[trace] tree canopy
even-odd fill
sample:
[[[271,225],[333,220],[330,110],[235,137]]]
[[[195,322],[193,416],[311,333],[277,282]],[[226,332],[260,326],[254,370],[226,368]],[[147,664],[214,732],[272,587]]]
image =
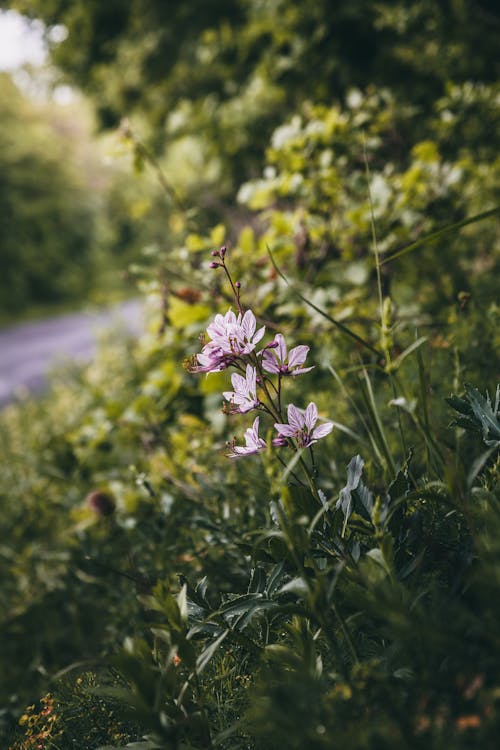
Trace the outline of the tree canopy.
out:
[[[20,11],[41,18],[48,25],[65,24],[69,37],[53,48],[53,59],[69,78],[95,99],[103,126],[116,126],[122,117],[137,113],[146,115],[152,140],[158,148],[187,133],[201,134],[224,163],[225,172],[232,174],[231,188],[255,166],[275,125],[306,100],[328,104],[343,98],[351,87],[388,86],[400,100],[427,106],[444,93],[447,81],[496,81],[499,71],[497,45],[500,32],[500,13],[494,0],[422,0],[411,5],[401,0],[356,0],[345,4],[322,0],[306,3],[296,0],[194,0],[188,3],[177,0],[114,0],[105,3],[76,0],[17,0],[14,4]]]

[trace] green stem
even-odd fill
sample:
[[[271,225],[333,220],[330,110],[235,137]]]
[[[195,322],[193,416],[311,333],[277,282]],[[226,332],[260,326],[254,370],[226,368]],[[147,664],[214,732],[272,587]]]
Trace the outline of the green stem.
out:
[[[379,306],[379,310],[381,325],[383,325],[383,300],[380,265],[380,260],[376,232],[374,210],[370,186],[370,174],[366,151],[366,143],[363,135],[363,152],[365,167],[365,172],[370,210],[372,241],[373,249],[375,257],[375,261],[377,278],[377,283]]]

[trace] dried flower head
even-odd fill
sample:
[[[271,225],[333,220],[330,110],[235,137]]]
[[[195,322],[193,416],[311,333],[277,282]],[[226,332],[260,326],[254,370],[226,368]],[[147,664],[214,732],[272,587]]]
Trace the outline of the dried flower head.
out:
[[[97,515],[104,517],[109,517],[115,512],[116,506],[114,498],[109,492],[98,490],[92,492],[87,495],[86,500],[87,507]]]

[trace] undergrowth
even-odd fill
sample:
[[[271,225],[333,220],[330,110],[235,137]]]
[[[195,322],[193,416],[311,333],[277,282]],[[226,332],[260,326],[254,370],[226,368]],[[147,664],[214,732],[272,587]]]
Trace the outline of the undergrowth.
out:
[[[496,747],[500,693],[498,636],[500,560],[498,308],[494,279],[499,259],[494,197],[498,187],[493,156],[483,151],[481,161],[459,143],[454,151],[442,102],[427,125],[427,140],[405,145],[405,117],[388,95],[356,92],[346,109],[311,108],[275,132],[262,178],[242,187],[238,197],[256,213],[238,233],[219,224],[208,236],[189,230],[180,246],[157,256],[155,268],[133,270],[151,301],[150,328],[137,343],[109,341],[88,369],[56,378],[48,398],[9,406],[0,414],[2,523],[1,660],[4,735],[11,748],[213,748],[438,748]],[[460,92],[455,91],[446,109],[459,119]],[[400,156],[390,146],[400,133]]]

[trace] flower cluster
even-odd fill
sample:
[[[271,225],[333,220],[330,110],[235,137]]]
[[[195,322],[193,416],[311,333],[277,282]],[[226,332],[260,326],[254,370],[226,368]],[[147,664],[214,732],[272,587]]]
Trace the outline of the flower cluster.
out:
[[[265,334],[265,326],[258,328],[255,314],[250,310],[243,310],[240,300],[241,283],[233,282],[225,261],[226,247],[211,253],[216,259],[209,264],[211,268],[222,268],[226,274],[235,296],[238,313],[230,309],[225,315],[217,314],[202,339],[203,346],[201,352],[194,356],[187,365],[190,372],[211,374],[232,367],[236,370],[231,377],[233,391],[224,391],[225,411],[230,414],[259,410],[268,414],[273,420],[277,435],[272,441],[275,446],[291,446],[297,450],[311,446],[332,431],[333,423],[326,420],[317,424],[319,418],[316,404],[311,401],[304,411],[293,404],[287,406],[287,422],[284,421],[282,407],[282,380],[289,376],[294,378],[311,371],[313,366],[304,367],[310,348],[304,345],[297,346],[288,351],[284,336],[280,333],[276,334],[273,340],[261,349],[257,349]],[[230,459],[255,454],[267,448],[267,443],[259,434],[260,417],[256,416],[252,426],[245,431],[245,445],[228,444]]]
[[[233,311],[229,310],[224,316],[217,314],[213,322],[208,326],[207,331],[210,341],[203,346],[202,352],[197,355],[198,365],[191,369],[195,372],[218,372],[233,364],[237,358],[252,352],[264,335],[265,327],[260,328],[256,333],[256,319],[252,312],[248,310],[243,316],[240,312],[237,317]]]

